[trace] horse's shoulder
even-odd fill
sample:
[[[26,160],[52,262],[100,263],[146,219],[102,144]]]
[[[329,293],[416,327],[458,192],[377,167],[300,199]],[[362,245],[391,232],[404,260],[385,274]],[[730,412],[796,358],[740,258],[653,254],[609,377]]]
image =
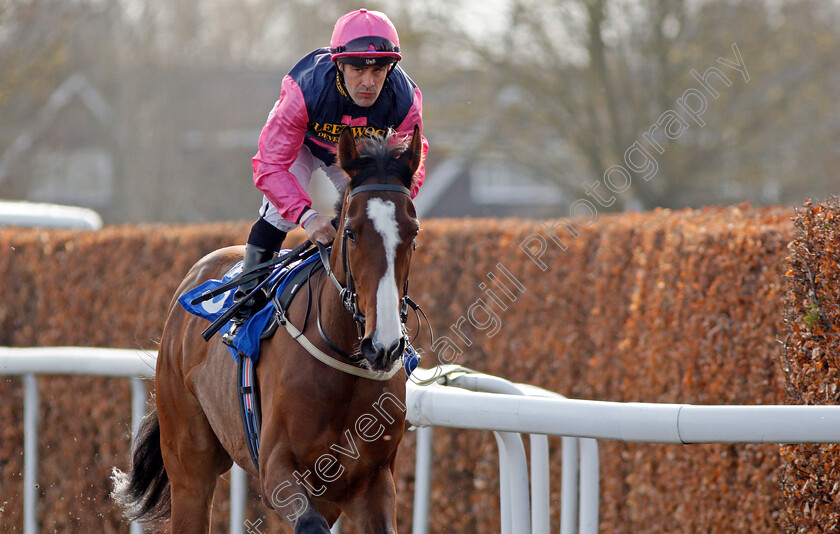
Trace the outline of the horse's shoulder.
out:
[[[230,265],[230,266],[243,259],[244,245],[236,245],[214,250],[202,258],[197,262],[196,266],[209,266]]]
[[[190,270],[185,278],[185,282],[196,284],[212,278],[219,279],[239,261],[243,259],[244,246],[231,246],[215,250],[201,258]]]

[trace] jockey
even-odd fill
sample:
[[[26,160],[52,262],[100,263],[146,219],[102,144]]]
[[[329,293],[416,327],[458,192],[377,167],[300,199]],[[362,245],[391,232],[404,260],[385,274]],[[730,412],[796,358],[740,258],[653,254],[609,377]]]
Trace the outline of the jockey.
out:
[[[331,223],[333,217],[320,214],[312,208],[306,189],[315,170],[321,167],[337,188],[346,182],[347,176],[335,163],[337,142],[343,129],[349,127],[356,138],[384,133],[391,127],[401,136],[411,135],[416,124],[422,129],[422,98],[420,90],[397,63],[402,59],[397,31],[386,15],[380,12],[361,9],[343,15],[335,25],[329,48],[317,49],[301,59],[283,79],[280,96],[270,113],[260,135],[258,151],[252,160],[254,184],[264,195],[259,218],[251,229],[244,253],[243,271],[269,260],[281,247],[287,233],[298,225],[303,227],[309,241],[331,244],[336,232]],[[251,313],[255,302],[246,302],[233,322],[242,323]],[[235,302],[239,301],[260,282],[256,280],[245,284],[235,294]],[[422,165],[417,172],[411,194],[413,199],[423,181],[425,171]],[[423,155],[428,151],[428,142],[423,138]]]

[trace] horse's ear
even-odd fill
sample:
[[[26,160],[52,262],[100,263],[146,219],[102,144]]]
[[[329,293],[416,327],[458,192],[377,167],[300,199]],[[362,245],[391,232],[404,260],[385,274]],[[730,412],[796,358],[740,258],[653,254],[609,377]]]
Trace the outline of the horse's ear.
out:
[[[412,177],[420,166],[423,154],[422,145],[422,138],[419,126],[415,124],[412,138],[409,144],[409,148],[401,155],[401,159],[410,167]]]
[[[345,126],[340,135],[338,146],[338,157],[339,165],[343,168],[346,163],[359,157],[359,153],[350,126]],[[351,172],[345,169],[345,172],[352,176],[356,171]]]

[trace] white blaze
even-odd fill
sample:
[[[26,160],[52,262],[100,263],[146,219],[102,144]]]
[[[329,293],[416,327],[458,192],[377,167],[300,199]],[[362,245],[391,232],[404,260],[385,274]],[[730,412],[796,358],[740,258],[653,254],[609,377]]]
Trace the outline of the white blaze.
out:
[[[367,207],[367,214],[376,229],[382,237],[387,265],[386,271],[380,282],[377,290],[376,319],[376,329],[373,336],[373,341],[387,348],[402,335],[399,316],[399,294],[395,278],[395,265],[396,248],[400,241],[397,222],[395,216],[395,203],[374,198],[369,200]]]

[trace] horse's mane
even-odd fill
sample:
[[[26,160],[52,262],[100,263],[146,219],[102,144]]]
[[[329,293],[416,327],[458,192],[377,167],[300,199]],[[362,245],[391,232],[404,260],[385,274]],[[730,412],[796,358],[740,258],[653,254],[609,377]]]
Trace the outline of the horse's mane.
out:
[[[399,157],[407,151],[411,152],[406,138],[399,138],[397,134],[392,128],[384,135],[378,135],[362,138],[359,144],[359,157],[349,161],[340,162],[340,166],[347,172],[357,171],[339,192],[339,196],[335,206],[336,218],[340,214],[344,197],[347,187],[354,188],[375,177],[379,180],[375,183],[387,183],[391,177],[397,177],[403,186],[412,189],[415,179],[408,165]]]

